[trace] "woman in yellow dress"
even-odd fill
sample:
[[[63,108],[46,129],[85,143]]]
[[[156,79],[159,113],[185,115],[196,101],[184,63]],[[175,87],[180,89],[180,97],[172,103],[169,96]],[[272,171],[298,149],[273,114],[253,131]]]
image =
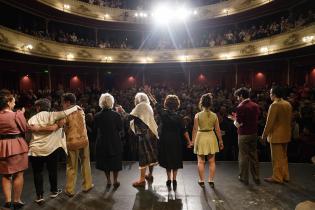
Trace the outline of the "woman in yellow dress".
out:
[[[197,154],[198,160],[198,164],[199,180],[198,182],[201,187],[204,187],[205,162],[205,158],[208,157],[209,165],[209,175],[208,180],[209,184],[212,188],[214,187],[215,163],[215,153],[219,152],[219,147],[221,150],[224,148],[218,119],[216,114],[210,110],[212,103],[212,97],[211,93],[207,93],[202,96],[199,103],[200,109],[203,111],[196,113],[194,120],[194,124],[192,137],[194,145],[194,153]],[[219,146],[218,144],[217,137],[219,141]]]

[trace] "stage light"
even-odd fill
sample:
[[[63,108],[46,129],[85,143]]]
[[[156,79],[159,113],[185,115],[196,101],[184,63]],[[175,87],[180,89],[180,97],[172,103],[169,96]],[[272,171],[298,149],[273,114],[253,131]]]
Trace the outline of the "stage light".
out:
[[[172,12],[173,12],[168,5],[164,4],[157,6],[155,10],[153,12],[153,16],[155,21],[159,24],[168,24],[168,23],[172,16]]]
[[[265,54],[269,52],[269,51],[268,47],[261,47],[260,50],[261,53]]]
[[[101,61],[104,62],[109,62],[113,60],[111,56],[105,56],[101,58]]]
[[[229,54],[221,54],[220,57],[222,59],[226,59],[227,60],[232,58],[233,57]]]
[[[106,13],[104,17],[107,19],[111,16],[110,15]]]
[[[133,16],[138,17],[138,13],[134,13],[136,14]]]
[[[189,17],[190,13],[189,12],[185,7],[182,7],[178,9],[175,11],[175,17],[180,20],[184,21],[185,20]]]
[[[230,10],[226,8],[222,10],[223,13],[227,15],[228,15],[229,11]]]
[[[70,9],[70,5],[68,4],[64,4],[64,9]]]
[[[74,55],[72,53],[68,53],[66,56],[67,60],[71,60],[74,59]]]
[[[302,38],[302,41],[306,43],[310,43],[314,41],[314,36],[312,35],[308,36],[306,36]]]
[[[25,49],[28,50],[32,50],[33,49],[33,45],[31,44],[27,44],[26,46],[25,44]]]
[[[179,57],[178,55],[178,60],[180,60],[182,62],[187,62],[189,60],[189,56],[187,55],[180,55]]]
[[[149,63],[153,61],[154,60],[150,57],[145,57],[140,59],[142,63]]]
[[[198,13],[197,10],[194,10],[193,13],[195,15],[199,14]]]

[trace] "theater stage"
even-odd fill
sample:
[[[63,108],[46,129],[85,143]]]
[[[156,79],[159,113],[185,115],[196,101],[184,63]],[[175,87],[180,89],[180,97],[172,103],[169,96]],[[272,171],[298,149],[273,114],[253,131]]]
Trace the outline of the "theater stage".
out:
[[[196,162],[184,162],[184,169],[179,171],[178,178],[178,185],[177,192],[171,191],[169,193],[165,185],[166,177],[165,171],[160,167],[156,167],[154,174],[154,181],[152,185],[142,189],[133,188],[131,184],[138,176],[138,164],[135,162],[124,162],[123,169],[119,177],[121,185],[117,190],[109,189],[105,189],[105,177],[103,172],[96,170],[92,163],[92,170],[95,188],[88,193],[80,192],[80,187],[81,179],[78,180],[77,193],[73,198],[68,198],[64,193],[54,199],[48,198],[49,190],[48,177],[45,172],[45,202],[41,207],[33,202],[35,195],[32,173],[29,168],[25,174],[25,183],[22,198],[27,204],[23,209],[28,210],[55,210],[59,209],[68,210],[126,210],[130,209],[137,210],[204,210],[208,209],[233,210],[242,210],[246,209],[263,210],[269,210],[294,209],[297,204],[306,200],[310,200],[315,201],[315,166],[311,164],[290,164],[291,182],[282,185],[266,183],[262,181],[262,185],[258,186],[250,182],[250,186],[246,186],[239,182],[237,178],[238,168],[237,162],[217,162],[217,171],[215,181],[215,187],[213,190],[207,183],[204,189],[199,186],[197,182],[198,179]],[[271,172],[271,167],[270,163],[260,163],[261,174],[261,178],[268,176]],[[65,181],[65,168],[64,164],[60,164],[59,175],[59,186],[63,188]],[[0,201],[3,205],[3,194],[1,190],[0,197]]]

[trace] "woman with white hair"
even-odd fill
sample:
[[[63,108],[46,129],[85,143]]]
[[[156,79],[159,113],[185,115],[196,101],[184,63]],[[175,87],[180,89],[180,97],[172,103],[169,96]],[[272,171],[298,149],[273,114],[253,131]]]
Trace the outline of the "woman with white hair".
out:
[[[157,142],[158,136],[157,125],[154,119],[153,109],[150,105],[149,97],[144,93],[140,92],[135,95],[135,107],[127,118],[131,120],[130,125],[131,129],[138,138],[139,166],[140,172],[140,176],[139,180],[134,182],[132,185],[135,187],[145,187],[146,181],[153,183],[153,166],[158,164],[157,153]],[[149,174],[146,175],[146,170],[147,166],[149,169]],[[121,107],[120,111],[125,112]]]
[[[106,187],[108,188],[111,186],[112,182],[110,178],[110,172],[114,173],[113,174],[113,184],[114,188],[119,188],[120,184],[117,179],[118,177],[118,173],[122,168],[122,143],[121,139],[120,134],[123,128],[123,125],[121,117],[118,113],[113,110],[114,102],[114,98],[110,93],[102,94],[99,100],[99,106],[103,109],[95,115],[94,124],[94,132],[96,135],[96,168],[100,170],[104,171],[107,179],[107,183]]]

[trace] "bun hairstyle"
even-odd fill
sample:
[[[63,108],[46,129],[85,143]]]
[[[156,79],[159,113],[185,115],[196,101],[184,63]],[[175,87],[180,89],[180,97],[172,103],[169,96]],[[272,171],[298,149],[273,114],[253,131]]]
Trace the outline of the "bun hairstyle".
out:
[[[0,90],[0,110],[2,110],[8,107],[8,103],[12,101],[14,98],[10,91],[6,90]]]
[[[200,99],[199,106],[199,107],[202,111],[203,107],[204,109],[208,109],[212,106],[213,102],[213,97],[211,93],[207,93],[203,95],[202,95]]]

